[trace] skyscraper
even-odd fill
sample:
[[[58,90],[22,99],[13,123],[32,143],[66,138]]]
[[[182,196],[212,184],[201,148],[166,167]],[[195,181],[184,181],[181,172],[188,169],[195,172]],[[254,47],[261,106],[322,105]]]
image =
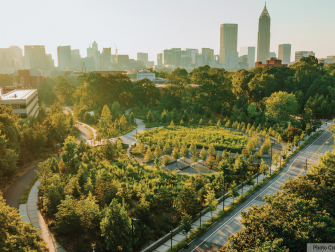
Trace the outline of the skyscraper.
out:
[[[260,62],[265,63],[268,57],[269,57],[270,49],[270,27],[271,19],[265,4],[265,6],[260,16],[259,21],[258,37],[257,54],[257,61]]]
[[[71,50],[71,46],[59,46],[57,47],[58,65],[59,71],[67,71],[71,70]]]
[[[255,64],[255,47],[241,47],[240,51],[240,55],[242,56],[246,55],[248,56],[247,59],[248,67],[250,68],[254,68]]]
[[[291,44],[281,44],[279,45],[278,54],[278,59],[282,60],[282,64],[288,64],[288,65],[290,64],[291,50]]]
[[[23,47],[25,48],[24,49],[25,57],[24,55],[25,63],[25,68],[27,69],[34,68],[45,69],[45,62],[46,58],[45,47],[42,45],[27,45]]]
[[[141,52],[137,53],[137,59],[138,61],[142,61],[145,62],[145,65],[148,61],[148,53],[144,53]]]
[[[164,54],[160,53],[158,54],[157,55],[157,65],[159,66],[163,64],[163,55]]]
[[[110,70],[111,64],[111,47],[109,48],[103,48],[102,53],[102,59],[103,67],[102,65],[103,70]]]
[[[236,24],[221,24],[220,27],[220,63],[224,63],[227,58],[225,55],[226,52],[237,52],[238,31],[238,25]],[[228,50],[224,49],[227,48]]]

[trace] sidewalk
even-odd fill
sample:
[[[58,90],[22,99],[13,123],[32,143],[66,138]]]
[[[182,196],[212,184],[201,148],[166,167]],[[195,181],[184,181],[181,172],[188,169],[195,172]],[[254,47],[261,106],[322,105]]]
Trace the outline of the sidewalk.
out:
[[[65,252],[65,251],[59,243],[58,243],[46,224],[37,206],[38,196],[38,186],[40,183],[40,181],[37,181],[32,188],[28,197],[28,199],[27,204],[22,204],[19,206],[20,214],[22,216],[22,221],[27,222],[27,223],[31,222],[34,227],[37,228],[40,233],[40,238],[44,240],[47,244],[48,249],[49,247],[49,252]]]

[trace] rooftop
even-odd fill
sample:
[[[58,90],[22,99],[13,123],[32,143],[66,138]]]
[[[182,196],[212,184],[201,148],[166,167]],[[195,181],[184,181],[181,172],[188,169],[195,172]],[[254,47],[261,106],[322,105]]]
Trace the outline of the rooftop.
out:
[[[23,99],[27,99],[33,92],[37,90],[38,89],[17,89],[2,95],[0,95],[0,99],[3,100],[8,100]]]

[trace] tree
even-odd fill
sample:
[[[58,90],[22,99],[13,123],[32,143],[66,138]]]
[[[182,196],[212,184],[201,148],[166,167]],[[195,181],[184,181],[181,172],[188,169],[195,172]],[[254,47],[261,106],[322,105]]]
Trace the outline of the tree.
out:
[[[146,161],[151,161],[153,159],[153,155],[151,151],[150,147],[148,147],[144,158],[145,158]]]
[[[207,191],[207,195],[205,197],[205,203],[206,207],[208,207],[210,209],[211,213],[211,218],[212,216],[212,212],[216,210],[217,210],[218,203],[218,199],[216,199],[215,194],[215,193],[214,189],[208,189]]]
[[[158,144],[155,149],[155,150],[154,154],[156,158],[160,158],[161,157],[163,153],[160,146]]]
[[[153,113],[151,111],[150,109],[146,117],[149,123],[151,123],[153,120]]]
[[[209,155],[206,160],[206,165],[210,167],[211,170],[212,168],[213,167],[215,163],[215,159],[213,155]]]
[[[186,157],[188,153],[188,150],[186,145],[184,144],[181,149],[180,151],[180,155],[183,157]]]
[[[7,148],[7,144],[8,140],[7,140],[5,135],[1,135],[1,129],[0,131],[0,177],[4,177],[13,174],[16,169],[17,169],[18,155],[15,151],[15,150]]]
[[[120,251],[131,251],[131,243],[129,240],[132,234],[131,220],[128,215],[127,211],[118,203],[116,199],[113,199],[106,211],[106,215],[102,220],[100,224],[102,238],[103,236],[107,245],[107,250]]]
[[[60,203],[58,207],[58,211],[55,215],[55,229],[58,234],[67,235],[78,235],[82,233],[82,228],[80,220],[80,216],[77,212],[76,209],[77,205],[77,201],[75,200],[71,197],[67,195],[64,200]]]
[[[179,213],[180,214],[189,215],[193,217],[196,215],[198,209],[198,205],[197,196],[195,190],[192,188],[186,187],[182,187],[182,188],[178,194],[174,201],[174,206]]]
[[[219,164],[219,162],[220,162],[222,158],[219,152],[218,154],[217,152],[216,159],[217,164]]]
[[[163,152],[164,152],[169,155],[170,153],[171,155],[171,148],[169,143],[167,141],[164,147]]]
[[[255,103],[252,103],[248,105],[248,114],[250,118],[254,118],[257,114],[257,110],[255,105],[253,104]]]
[[[242,229],[230,238],[231,247],[237,251],[245,251],[248,249],[255,251],[252,249],[269,240],[283,239],[282,246],[292,251],[301,251],[301,248],[306,246],[306,243],[311,243],[317,241],[321,243],[333,240],[335,229],[335,220],[331,218],[326,211],[319,211],[315,198],[307,200],[300,198],[293,194],[285,194],[281,192],[271,196],[265,195],[264,199],[267,204],[258,207],[255,205],[249,208],[247,212],[241,211],[241,221],[245,228]]]
[[[172,120],[170,124],[170,127],[174,127],[175,126],[173,120]]]
[[[231,197],[233,197],[233,202],[234,200],[234,198],[239,196],[240,195],[236,184],[234,180],[233,182],[229,187],[228,195]]]
[[[221,127],[221,123],[220,119],[219,119],[216,126],[219,128]]]
[[[216,152],[215,148],[213,144],[210,144],[209,147],[208,151],[208,155],[215,155],[216,153]]]
[[[192,226],[192,218],[188,215],[183,215],[181,220],[179,224],[179,229],[183,231],[180,231],[186,236],[187,236],[189,232],[192,228],[193,224]]]
[[[172,152],[172,156],[176,161],[180,156],[180,154],[178,148],[174,148],[174,150]]]
[[[38,230],[30,223],[23,222],[19,213],[18,210],[8,206],[0,193],[0,228],[1,232],[0,239],[0,245],[1,251],[29,251],[44,252],[48,251],[46,244],[43,240],[40,239]]]
[[[269,153],[271,146],[271,139],[269,138],[267,138],[263,145],[261,147],[260,151],[262,155]]]
[[[206,149],[203,147],[200,152],[200,158],[202,159],[206,159],[207,155]]]
[[[272,93],[272,95],[265,101],[266,107],[266,115],[271,116],[277,119],[278,125],[280,121],[284,121],[288,120],[289,116],[292,115],[296,115],[298,111],[298,104],[294,95],[293,94],[289,94],[286,92],[279,91],[279,92]]]

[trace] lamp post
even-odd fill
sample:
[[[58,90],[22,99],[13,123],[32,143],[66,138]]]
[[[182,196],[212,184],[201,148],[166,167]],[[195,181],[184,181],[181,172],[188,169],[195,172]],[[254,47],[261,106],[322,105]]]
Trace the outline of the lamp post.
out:
[[[223,206],[223,212],[224,210],[224,201],[225,189],[225,185],[226,181],[225,183],[226,172],[225,171],[229,169],[228,168],[224,168],[224,177],[223,190],[223,202],[222,200]]]
[[[199,211],[200,215],[200,230],[201,228],[201,217],[202,211],[201,210]]]
[[[306,159],[306,163],[305,170],[305,175],[307,171],[308,162],[307,161],[307,157]]]
[[[130,219],[132,220],[132,251],[134,252],[135,251],[134,248],[134,222],[138,220],[134,218]]]
[[[271,152],[270,165],[270,175],[271,177],[271,173],[272,167],[271,169],[272,163],[272,142],[270,137],[271,148]]]
[[[172,231],[170,231],[171,239],[171,252],[172,252]]]

